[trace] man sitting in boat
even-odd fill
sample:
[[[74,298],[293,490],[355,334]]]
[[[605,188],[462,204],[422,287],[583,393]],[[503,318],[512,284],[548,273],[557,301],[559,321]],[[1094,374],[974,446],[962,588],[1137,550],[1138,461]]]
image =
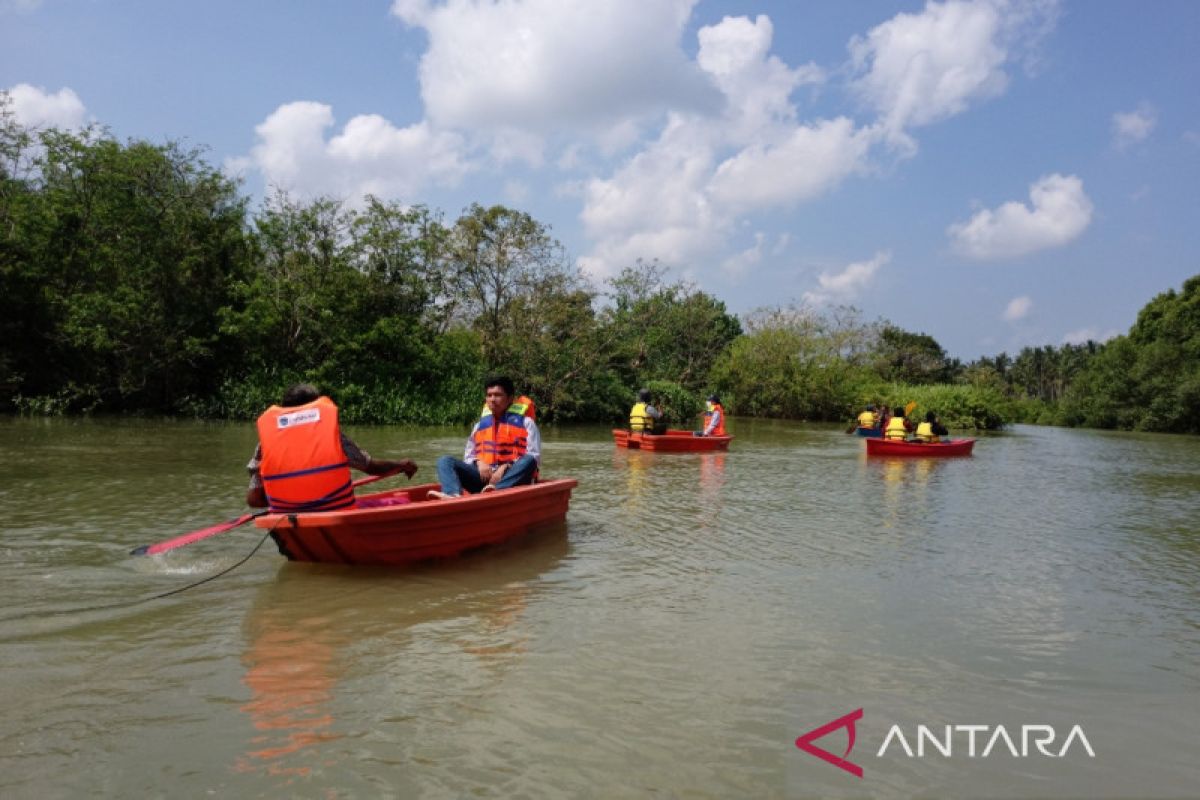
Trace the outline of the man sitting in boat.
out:
[[[905,441],[909,433],[912,429],[911,423],[905,418],[905,409],[901,407],[896,407],[884,430],[883,438],[889,440]]]
[[[629,424],[631,432],[638,433],[648,433],[653,432],[657,424],[662,418],[662,413],[651,404],[651,392],[647,389],[641,389],[638,393],[638,401],[631,410],[629,418]]]
[[[443,455],[437,462],[437,471],[442,490],[429,492],[429,498],[436,499],[460,497],[464,491],[471,494],[508,488],[532,483],[540,466],[540,432],[525,403],[514,403],[515,388],[509,377],[498,376],[485,380],[485,412],[468,437],[463,459]]]
[[[857,427],[871,429],[878,427],[879,417],[876,413],[874,405],[869,404],[865,408],[865,410],[858,415],[857,422]]]
[[[949,431],[938,419],[936,415],[933,411],[928,411],[925,416],[925,420],[916,427],[915,438],[917,441],[929,443],[936,443],[941,441],[940,437],[948,435]]]
[[[247,467],[251,477],[245,500],[249,506],[287,513],[335,510],[354,507],[356,503],[351,482],[351,468],[373,475],[384,475],[400,472],[411,478],[418,468],[411,459],[391,460],[373,458],[341,432],[338,421],[338,409],[331,399],[322,395],[310,384],[297,384],[285,391],[280,405],[272,406],[257,419],[259,443]]]
[[[727,434],[724,425],[725,414],[718,395],[714,394],[708,397],[704,414],[705,428],[694,433],[699,436],[723,436]]]

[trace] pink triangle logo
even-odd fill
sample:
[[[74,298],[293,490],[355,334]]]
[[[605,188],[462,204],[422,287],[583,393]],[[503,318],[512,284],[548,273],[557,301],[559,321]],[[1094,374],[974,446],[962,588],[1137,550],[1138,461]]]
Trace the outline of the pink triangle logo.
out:
[[[863,778],[863,768],[847,760],[856,740],[856,732],[855,723],[864,716],[863,708],[860,708],[844,716],[834,720],[810,731],[797,738],[795,743],[798,748],[854,775],[859,778]],[[813,742],[842,727],[847,728],[848,744],[844,753],[840,757],[818,746]]]

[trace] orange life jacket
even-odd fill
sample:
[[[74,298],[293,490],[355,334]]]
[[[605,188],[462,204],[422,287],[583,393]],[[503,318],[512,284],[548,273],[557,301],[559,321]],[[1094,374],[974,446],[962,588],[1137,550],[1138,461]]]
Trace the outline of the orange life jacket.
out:
[[[719,404],[712,404],[712,410],[704,412],[704,426],[706,430],[714,413],[719,413],[720,417],[716,428],[709,435],[722,436],[726,435],[725,424],[725,413],[723,407]]]
[[[348,508],[355,505],[350,469],[342,446],[337,407],[329,398],[323,396],[310,403],[294,407],[272,406],[257,419],[257,427],[262,454],[260,473],[270,509],[277,512],[302,512]]]
[[[494,466],[512,463],[524,455],[527,445],[527,431],[524,425],[525,414],[516,410],[517,404],[513,404],[497,418],[489,412],[481,418],[472,433],[472,438],[475,444],[475,454],[478,461]],[[532,402],[528,406],[532,410]]]

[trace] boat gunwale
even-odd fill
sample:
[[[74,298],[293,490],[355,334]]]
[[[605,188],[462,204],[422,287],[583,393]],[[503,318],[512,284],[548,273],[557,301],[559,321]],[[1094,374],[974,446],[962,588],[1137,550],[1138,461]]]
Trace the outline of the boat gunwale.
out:
[[[471,514],[479,513],[481,506],[505,507],[538,496],[564,493],[569,494],[579,484],[575,478],[560,478],[541,481],[531,485],[519,486],[487,493],[465,494],[460,497],[439,500],[415,499],[414,495],[440,489],[440,483],[431,483],[394,489],[361,496],[361,498],[409,495],[412,502],[385,506],[292,514],[288,513],[269,513],[255,519],[256,527],[274,529],[348,527],[386,522],[393,518],[397,521],[416,520],[453,515],[465,512]]]

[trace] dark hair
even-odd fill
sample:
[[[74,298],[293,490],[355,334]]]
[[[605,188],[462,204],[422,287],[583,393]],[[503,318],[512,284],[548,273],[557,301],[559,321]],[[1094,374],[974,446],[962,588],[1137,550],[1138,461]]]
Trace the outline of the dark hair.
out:
[[[647,403],[651,401],[651,392],[647,389],[643,388],[638,391],[637,396],[639,401]]]
[[[320,395],[316,387],[310,384],[304,383],[300,383],[290,387],[283,393],[281,404],[284,407],[293,407],[307,404],[318,399]]]
[[[926,413],[925,418],[925,422],[933,423],[936,419],[936,414],[931,410]]]
[[[485,390],[497,386],[503,389],[506,395],[512,397],[515,393],[515,389],[512,379],[506,376],[494,376],[486,379],[484,384]]]
[[[893,416],[900,417],[905,417],[905,412],[903,407],[895,407],[893,411]]]
[[[718,395],[712,393],[707,399],[708,401],[716,404],[720,404],[720,399]]]

